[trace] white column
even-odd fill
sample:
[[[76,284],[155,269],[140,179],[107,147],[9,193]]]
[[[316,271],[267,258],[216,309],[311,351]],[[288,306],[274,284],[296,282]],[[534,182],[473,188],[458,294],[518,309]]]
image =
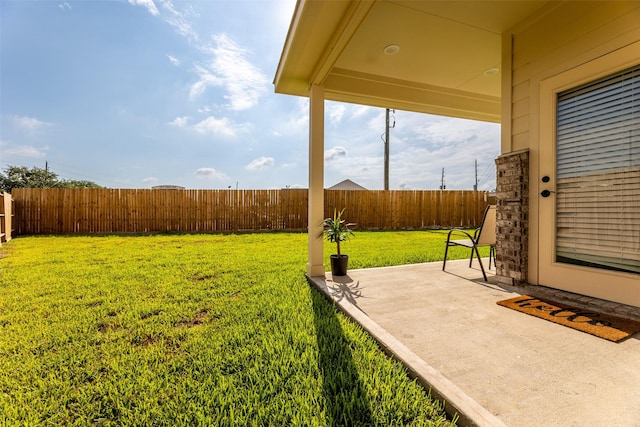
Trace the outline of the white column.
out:
[[[324,218],[324,87],[317,85],[312,85],[310,92],[309,117],[309,182],[308,205],[308,254],[307,275],[312,276],[325,276],[325,267],[323,263],[323,239],[317,237],[323,230],[321,224]]]

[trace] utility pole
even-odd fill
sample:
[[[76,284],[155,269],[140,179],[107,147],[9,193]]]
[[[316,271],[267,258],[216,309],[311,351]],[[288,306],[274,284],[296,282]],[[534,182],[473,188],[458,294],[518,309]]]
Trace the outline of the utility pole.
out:
[[[444,178],[444,168],[442,168],[441,181],[440,190],[445,190],[446,188]]]
[[[385,143],[384,152],[384,190],[389,190],[389,151],[390,123],[389,125],[390,110],[388,107],[386,110],[386,117],[385,138],[384,145]]]
[[[389,163],[390,141],[390,128],[395,128],[395,110],[391,110],[388,108],[386,108],[386,122],[384,138],[385,149],[384,152],[384,189],[389,191]],[[393,112],[394,116],[392,118],[394,123],[390,123],[390,112]]]
[[[475,180],[474,191],[477,191],[478,189],[478,163],[476,158],[475,161]]]

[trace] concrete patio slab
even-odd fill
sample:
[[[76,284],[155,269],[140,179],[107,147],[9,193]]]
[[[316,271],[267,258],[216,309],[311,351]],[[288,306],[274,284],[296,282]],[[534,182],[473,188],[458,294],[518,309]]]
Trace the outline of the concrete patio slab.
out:
[[[419,380],[433,388],[434,394],[447,400],[447,410],[461,412],[460,425],[553,426],[640,426],[640,333],[616,343],[496,305],[497,301],[526,293],[521,289],[498,284],[490,274],[488,282],[484,282],[477,262],[469,269],[467,260],[447,262],[447,272],[441,272],[441,262],[370,269],[352,270],[345,277],[310,278],[313,284],[332,297],[338,306],[370,332],[388,352],[398,357]]]

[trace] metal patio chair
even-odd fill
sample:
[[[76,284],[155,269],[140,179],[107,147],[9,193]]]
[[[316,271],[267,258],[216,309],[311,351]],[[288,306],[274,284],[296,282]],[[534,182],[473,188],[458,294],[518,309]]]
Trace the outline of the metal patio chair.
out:
[[[480,264],[481,270],[485,281],[488,281],[477,247],[490,246],[489,261],[489,269],[491,269],[491,262],[492,258],[495,260],[496,230],[496,205],[489,205],[485,210],[481,226],[475,230],[473,236],[464,230],[458,229],[453,229],[448,232],[447,239],[442,270],[444,271],[446,265],[448,250],[450,246],[462,246],[471,249],[471,253],[469,267],[472,267],[474,252]],[[467,237],[466,239],[452,240],[451,239],[453,233],[459,233]]]

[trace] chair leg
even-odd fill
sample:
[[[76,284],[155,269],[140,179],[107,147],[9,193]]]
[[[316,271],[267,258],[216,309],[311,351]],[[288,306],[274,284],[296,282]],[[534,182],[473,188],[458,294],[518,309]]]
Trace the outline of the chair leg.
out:
[[[495,267],[495,246],[490,246],[489,263],[489,270],[491,269],[491,265],[492,257],[494,262],[493,263]]]
[[[478,251],[477,246],[474,245],[473,250],[475,250],[476,255],[478,259],[485,282],[487,282],[488,281],[486,273],[483,267],[483,265]]]
[[[446,261],[447,261],[447,257],[449,245],[449,241],[447,239],[445,250],[444,259],[442,269],[442,271],[445,271]]]

